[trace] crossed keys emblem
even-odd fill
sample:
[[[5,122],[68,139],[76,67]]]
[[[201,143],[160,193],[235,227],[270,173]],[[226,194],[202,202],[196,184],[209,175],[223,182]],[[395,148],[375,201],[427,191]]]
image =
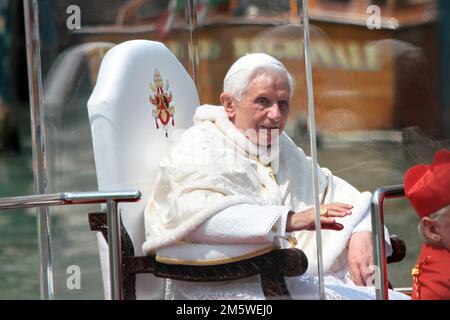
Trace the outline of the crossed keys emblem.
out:
[[[169,83],[167,80],[164,87],[163,85],[163,81],[159,72],[156,68],[155,70],[154,77],[154,83],[149,84],[154,95],[150,95],[149,100],[153,106],[152,114],[155,120],[156,129],[159,129],[158,121],[164,129],[166,137],[168,137],[168,125],[171,119],[172,126],[174,126],[174,117],[175,109],[173,105],[171,105],[172,98],[172,94],[169,90]]]

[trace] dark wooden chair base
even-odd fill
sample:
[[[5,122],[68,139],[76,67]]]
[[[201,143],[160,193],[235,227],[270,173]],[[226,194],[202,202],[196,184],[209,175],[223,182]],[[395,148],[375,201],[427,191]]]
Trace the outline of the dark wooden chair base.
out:
[[[304,274],[308,266],[308,262],[304,253],[298,249],[278,249],[256,257],[236,262],[212,266],[201,266],[173,265],[161,263],[155,260],[155,256],[134,256],[134,249],[129,235],[121,222],[122,270],[123,278],[124,298],[128,300],[136,299],[135,290],[135,274],[150,273],[158,277],[185,281],[202,282],[237,280],[260,274],[264,295],[269,299],[289,299],[291,298],[285,284],[284,277],[297,276]],[[89,223],[92,231],[101,231],[105,239],[108,239],[107,235],[108,229],[105,213],[89,213]]]

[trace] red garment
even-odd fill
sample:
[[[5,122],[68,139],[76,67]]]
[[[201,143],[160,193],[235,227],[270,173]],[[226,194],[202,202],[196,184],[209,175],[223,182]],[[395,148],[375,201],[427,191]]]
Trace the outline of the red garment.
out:
[[[450,300],[450,252],[445,248],[441,248],[433,246],[427,244],[423,244],[419,258],[417,263],[413,269],[412,273],[413,281],[413,287],[412,300]]]

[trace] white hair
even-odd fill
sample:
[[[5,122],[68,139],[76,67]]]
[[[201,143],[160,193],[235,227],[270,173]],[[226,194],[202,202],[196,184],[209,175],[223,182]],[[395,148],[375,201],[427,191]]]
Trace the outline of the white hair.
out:
[[[450,212],[450,205],[447,205],[429,216],[430,219],[437,222],[439,224],[440,224],[445,215]],[[434,242],[427,237],[423,229],[423,224],[422,220],[420,220],[418,226],[419,233],[420,233],[424,241],[429,244],[434,244]]]
[[[251,81],[261,74],[266,73],[276,73],[285,77],[288,83],[289,96],[291,98],[293,94],[294,80],[292,76],[280,61],[266,54],[258,53],[254,53],[252,54],[247,54],[236,61],[230,68],[224,80],[223,91],[231,94],[235,99],[240,100],[242,96],[247,90]]]

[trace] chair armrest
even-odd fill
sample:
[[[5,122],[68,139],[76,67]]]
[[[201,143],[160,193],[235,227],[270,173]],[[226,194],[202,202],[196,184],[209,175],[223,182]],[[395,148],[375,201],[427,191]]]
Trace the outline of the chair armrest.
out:
[[[88,218],[91,231],[100,231],[107,243],[108,241],[108,230],[107,217],[106,213],[102,212],[96,212],[94,213],[89,213]],[[121,235],[121,247],[122,255],[126,258],[134,255],[134,247],[131,239],[122,222],[122,219],[120,219]]]
[[[96,212],[94,213],[89,213],[88,216],[89,224],[91,232],[92,231],[100,231],[106,240],[108,239],[108,233],[107,217],[105,213],[101,212]]]
[[[393,263],[398,262],[404,259],[406,255],[406,246],[404,241],[397,236],[396,235],[392,235],[390,236],[391,246],[393,251],[392,255],[387,258],[387,263]]]

